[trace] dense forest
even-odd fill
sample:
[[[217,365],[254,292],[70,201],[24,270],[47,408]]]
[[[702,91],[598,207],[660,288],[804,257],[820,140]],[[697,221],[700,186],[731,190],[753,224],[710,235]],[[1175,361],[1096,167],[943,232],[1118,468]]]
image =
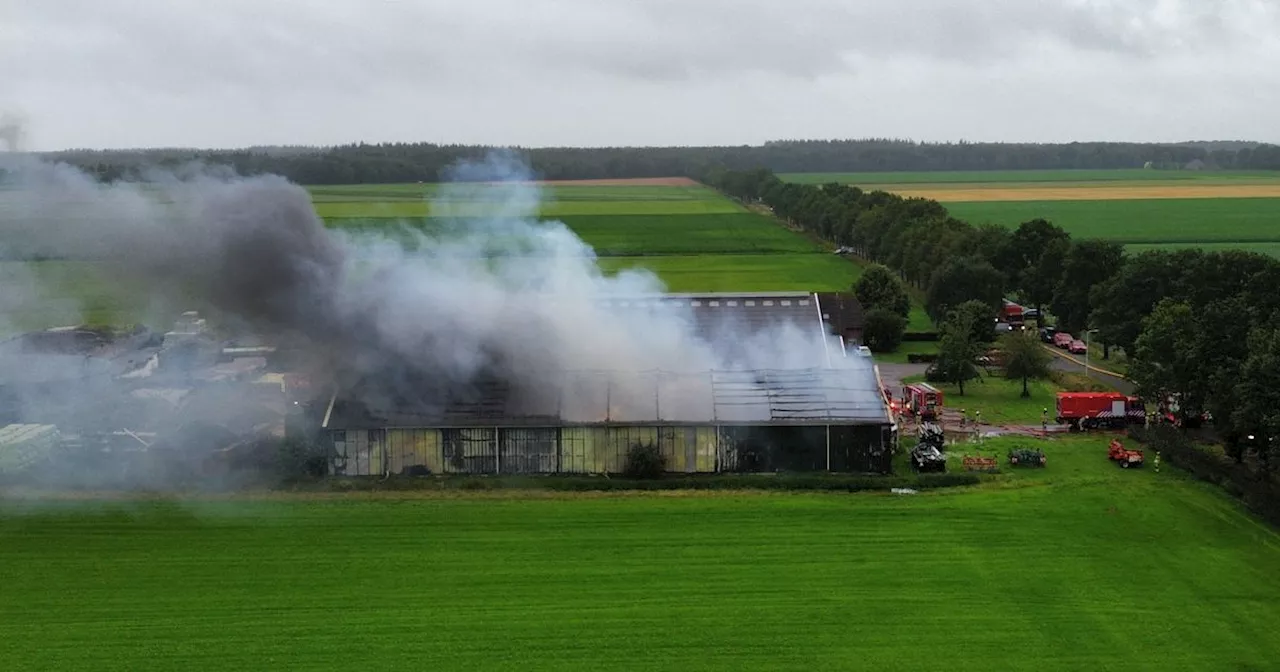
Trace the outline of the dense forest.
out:
[[[1049,311],[1060,329],[1076,334],[1096,329],[1096,341],[1125,350],[1138,392],[1148,400],[1177,399],[1179,424],[1196,425],[1208,416],[1228,458],[1217,462],[1168,426],[1155,433],[1166,455],[1199,475],[1226,485],[1266,516],[1280,523],[1280,294],[1280,260],[1247,251],[1149,251],[1130,256],[1115,241],[1073,240],[1067,232],[1042,218],[1025,222],[1012,231],[998,226],[975,226],[951,216],[938,202],[838,184],[808,185],[784,182],[766,168],[750,171],[713,170],[700,177],[704,182],[746,202],[768,205],[780,219],[887,267],[924,292],[926,312],[939,324],[965,306],[979,301],[993,318],[1007,296]]]
[[[544,179],[571,179],[697,176],[716,166],[739,171],[763,166],[775,172],[825,172],[1141,168],[1149,163],[1158,168],[1251,169],[1280,170],[1280,146],[1241,142],[1205,142],[1170,144],[1111,143],[1029,144],[986,143],[927,143],[885,139],[812,141],[774,141],[758,146],[712,147],[514,148],[528,158],[536,174]],[[77,165],[108,181],[133,176],[150,166],[175,166],[195,161],[232,166],[241,174],[276,173],[302,184],[400,183],[437,181],[458,159],[477,157],[496,148],[422,143],[361,144],[325,148],[269,147],[234,150],[165,149],[161,150],[76,150],[51,153],[45,156]]]

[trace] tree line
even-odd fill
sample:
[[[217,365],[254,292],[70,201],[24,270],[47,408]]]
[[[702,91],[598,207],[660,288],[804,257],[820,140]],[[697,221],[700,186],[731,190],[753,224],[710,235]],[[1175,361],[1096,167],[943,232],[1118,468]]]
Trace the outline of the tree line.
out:
[[[1280,146],[1246,142],[1206,142],[1173,144],[1113,143],[1016,144],[1012,143],[928,143],[888,139],[861,139],[857,140],[775,141],[753,146],[554,148],[512,148],[528,158],[535,174],[542,179],[582,179],[696,176],[718,166],[741,171],[763,166],[777,172],[834,172],[1141,168],[1147,166],[1170,169],[1186,168],[1280,170]],[[233,150],[184,149],[128,150],[68,150],[43,155],[75,165],[107,181],[131,178],[154,166],[177,166],[195,161],[230,167],[244,175],[267,173],[282,175],[300,184],[328,185],[337,184],[434,182],[443,179],[451,166],[461,159],[478,158],[498,147],[423,143],[361,143],[331,147],[261,147]]]
[[[767,169],[744,171],[716,169],[701,176],[704,182],[746,202],[765,205],[786,222],[893,270],[907,283],[923,291],[926,310],[947,337],[978,324],[990,325],[1006,297],[1053,315],[1057,329],[1079,335],[1088,330],[1109,356],[1111,347],[1121,347],[1130,360],[1130,376],[1147,402],[1175,399],[1181,419],[1190,422],[1208,415],[1230,458],[1270,477],[1280,471],[1280,296],[1280,260],[1247,251],[1148,251],[1129,256],[1118,242],[1073,239],[1065,230],[1043,219],[1028,220],[1013,230],[991,225],[975,226],[951,216],[938,202],[838,184],[808,185],[784,182]],[[948,365],[966,371],[969,354]],[[986,316],[975,322],[971,316],[975,302]],[[879,299],[873,312],[882,321]]]

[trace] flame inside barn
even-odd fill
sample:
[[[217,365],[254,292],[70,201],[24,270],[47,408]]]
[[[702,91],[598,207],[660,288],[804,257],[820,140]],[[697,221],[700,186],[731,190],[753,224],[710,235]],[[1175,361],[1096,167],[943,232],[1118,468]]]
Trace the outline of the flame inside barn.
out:
[[[895,428],[880,389],[878,372],[869,354],[859,346],[862,314],[852,296],[800,293],[676,294],[609,300],[618,308],[663,306],[691,311],[700,337],[726,348],[748,341],[753,334],[787,323],[821,336],[824,366],[694,371],[550,371],[539,390],[516,389],[512,382],[495,377],[476,382],[470,394],[441,405],[425,403],[408,393],[378,394],[376,379],[365,379],[330,397],[321,422],[323,441],[331,444],[330,471],[337,475],[434,474],[613,473],[622,472],[629,451],[636,446],[657,446],[670,472],[761,472],[788,471],[889,472]]]

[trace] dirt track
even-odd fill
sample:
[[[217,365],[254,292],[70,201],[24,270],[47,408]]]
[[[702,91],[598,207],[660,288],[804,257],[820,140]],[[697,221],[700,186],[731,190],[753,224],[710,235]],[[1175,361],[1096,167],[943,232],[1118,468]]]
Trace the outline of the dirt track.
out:
[[[1025,201],[1102,200],[1177,199],[1214,198],[1251,198],[1280,197],[1280,184],[1254,185],[1119,186],[1057,187],[1033,187],[909,188],[889,190],[905,197],[922,197],[944,202]]]

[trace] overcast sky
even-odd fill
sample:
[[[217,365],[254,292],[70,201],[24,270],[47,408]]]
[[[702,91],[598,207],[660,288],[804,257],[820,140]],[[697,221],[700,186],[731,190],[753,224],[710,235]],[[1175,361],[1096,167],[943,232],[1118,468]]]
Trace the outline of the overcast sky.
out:
[[[1280,0],[269,0],[0,0],[0,111],[23,121],[26,148],[192,146],[418,141],[527,145],[752,144],[779,138],[884,137],[1015,141],[1244,139],[1280,142]]]

